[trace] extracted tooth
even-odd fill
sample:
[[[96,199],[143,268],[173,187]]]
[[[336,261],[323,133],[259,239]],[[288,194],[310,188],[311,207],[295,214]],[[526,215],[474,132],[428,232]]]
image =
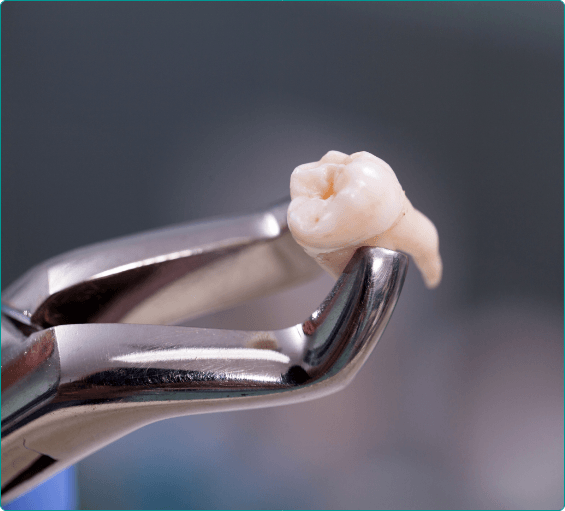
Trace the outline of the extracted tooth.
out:
[[[374,246],[407,252],[412,255],[428,287],[436,287],[441,280],[442,268],[437,230],[430,220],[414,208],[406,196],[394,172],[386,162],[367,152],[358,152],[350,156],[337,151],[329,151],[320,161],[301,165],[292,172],[290,187],[292,201],[288,210],[288,225],[295,239],[322,267],[337,279],[358,247],[365,246]]]

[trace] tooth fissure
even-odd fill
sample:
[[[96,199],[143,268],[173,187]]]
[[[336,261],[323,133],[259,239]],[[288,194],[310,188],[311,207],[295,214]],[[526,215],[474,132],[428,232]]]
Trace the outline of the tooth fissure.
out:
[[[334,175],[330,175],[328,182],[328,185],[322,196],[322,200],[326,200],[335,195]]]

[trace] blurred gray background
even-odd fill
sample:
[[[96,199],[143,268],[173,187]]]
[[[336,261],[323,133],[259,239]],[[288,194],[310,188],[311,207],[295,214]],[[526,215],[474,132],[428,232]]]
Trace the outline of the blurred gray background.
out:
[[[2,288],[43,259],[85,244],[207,216],[250,212],[287,196],[290,173],[298,164],[318,160],[327,150],[370,151],[391,164],[413,204],[437,223],[445,269],[444,281],[437,291],[427,291],[413,266],[391,323],[366,366],[347,390],[318,401],[281,408],[180,418],[144,428],[82,461],[78,468],[81,507],[89,509],[228,508],[563,508],[563,4],[559,2],[209,3],[5,2],[2,8]],[[332,287],[332,279],[325,276],[300,288],[200,320],[200,325],[265,329],[302,322]]]

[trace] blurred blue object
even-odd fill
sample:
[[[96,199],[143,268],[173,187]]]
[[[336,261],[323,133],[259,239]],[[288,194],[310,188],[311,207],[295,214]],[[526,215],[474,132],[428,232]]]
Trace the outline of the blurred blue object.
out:
[[[6,510],[67,510],[76,509],[78,504],[77,483],[76,468],[73,466],[61,472],[29,492],[21,496],[2,508]]]

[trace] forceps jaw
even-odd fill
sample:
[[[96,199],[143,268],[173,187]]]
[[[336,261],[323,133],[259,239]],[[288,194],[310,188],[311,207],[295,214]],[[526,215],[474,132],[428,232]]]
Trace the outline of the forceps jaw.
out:
[[[20,349],[3,359],[2,454],[2,502],[8,501],[89,454],[128,433],[151,422],[175,416],[289,404],[316,398],[340,390],[352,380],[378,341],[392,313],[402,287],[408,263],[406,255],[383,249],[361,248],[357,252],[324,302],[303,324],[281,330],[266,332],[225,331],[154,325],[118,324],[58,324],[27,336],[13,334]],[[266,240],[235,244],[243,251],[242,261],[250,262],[256,256],[245,250],[259,246],[284,242],[278,249],[298,259],[286,269],[295,270],[302,253],[289,248],[283,223],[281,232]],[[232,254],[222,254],[233,262]]]

